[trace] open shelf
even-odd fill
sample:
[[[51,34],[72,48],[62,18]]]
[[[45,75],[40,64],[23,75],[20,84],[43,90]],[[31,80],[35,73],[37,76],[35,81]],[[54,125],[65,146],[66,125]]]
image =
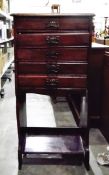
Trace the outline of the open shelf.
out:
[[[27,137],[26,139],[26,142],[25,153],[60,153],[60,152],[64,154],[65,153],[74,153],[80,151],[78,152],[83,152],[83,148],[81,140],[79,136],[35,136],[31,137]],[[74,144],[71,143],[76,143]]]
[[[6,18],[6,20],[11,20],[12,22],[13,19],[14,18],[7,13],[0,9],[0,18]]]
[[[10,9],[10,4],[9,0],[8,0],[5,2],[3,1],[1,5],[0,14],[0,94],[2,98],[4,94],[4,90],[3,87],[5,83],[6,79],[8,76],[6,74],[8,69],[12,63],[14,59],[13,56],[12,54],[11,56],[10,50],[11,50],[13,49],[8,49],[13,47],[13,43],[14,37],[13,39],[12,29],[13,17],[9,15]],[[11,81],[11,79],[9,76],[9,81]]]
[[[14,60],[14,58],[13,56],[10,60],[9,58],[9,62],[8,60],[4,67],[1,75],[0,74],[0,78],[3,77],[4,73],[5,75],[6,69],[7,71],[9,67]]]
[[[12,36],[11,38],[7,38],[3,40],[4,39],[0,39],[0,44],[3,44],[14,40],[14,38]]]
[[[80,136],[65,136],[61,135],[57,136],[55,135],[49,136],[51,135],[46,136],[42,136],[30,136],[26,137],[26,143],[24,152],[23,163],[30,163],[35,164],[33,163],[46,164],[46,163],[53,164],[51,163],[57,164],[61,163],[62,164],[72,164],[77,163],[77,161],[81,163],[81,159],[82,160],[84,155],[84,151],[82,141]]]

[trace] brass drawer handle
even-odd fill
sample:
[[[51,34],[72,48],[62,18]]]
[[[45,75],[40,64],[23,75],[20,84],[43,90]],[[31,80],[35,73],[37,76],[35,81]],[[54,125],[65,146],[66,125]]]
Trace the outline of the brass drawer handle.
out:
[[[57,89],[58,85],[58,80],[54,78],[48,79],[50,78],[46,79],[45,83],[45,87],[48,89]]]
[[[58,38],[54,36],[48,36],[46,39],[47,43],[50,45],[55,45],[59,44],[59,38]]]
[[[47,67],[47,72],[48,74],[52,73],[56,74],[59,73],[60,69],[60,65],[54,64],[48,64]]]
[[[59,28],[59,24],[55,21],[50,21],[47,26],[47,28],[52,29],[58,29]]]

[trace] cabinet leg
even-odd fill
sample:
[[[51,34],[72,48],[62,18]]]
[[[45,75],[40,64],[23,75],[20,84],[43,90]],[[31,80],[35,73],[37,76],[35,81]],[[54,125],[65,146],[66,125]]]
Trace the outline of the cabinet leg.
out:
[[[21,132],[19,134],[19,139],[18,152],[18,157],[19,167],[19,171],[22,167],[23,157],[24,156],[25,148],[26,137],[25,133]]]
[[[18,147],[18,157],[19,167],[19,171],[22,167],[22,161],[24,160],[22,160],[25,149],[25,138],[26,138],[25,134],[22,130],[23,127],[27,127],[27,123],[26,112],[26,94],[19,92],[21,93],[16,94],[16,105],[17,103],[16,107],[17,115],[17,119],[18,135],[19,144]]]
[[[18,167],[20,171],[22,168],[22,153],[21,148],[18,148]]]
[[[89,145],[89,129],[84,133],[82,138],[84,142],[83,141],[84,144],[84,148],[85,152],[84,155],[85,153],[84,158],[84,163],[86,170],[88,170],[89,172],[90,168],[90,158]]]
[[[85,157],[84,164],[87,170],[89,171],[90,170],[89,157],[89,150],[87,148],[85,151]]]
[[[22,127],[26,127],[27,125],[26,109],[26,94],[20,93],[19,92],[16,96],[16,105],[17,117],[18,131],[19,134],[19,128]]]

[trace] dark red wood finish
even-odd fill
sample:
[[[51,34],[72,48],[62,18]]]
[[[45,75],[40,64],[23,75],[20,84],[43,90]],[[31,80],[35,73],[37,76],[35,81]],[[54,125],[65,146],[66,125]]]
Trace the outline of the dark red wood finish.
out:
[[[54,74],[76,74],[80,75],[78,74],[83,74],[83,75],[87,73],[87,64],[88,63],[84,62],[79,63],[75,62],[68,63],[64,62],[58,62],[58,63],[54,61],[54,62],[51,63],[49,60],[49,63],[48,61],[46,65],[45,62],[26,62],[18,63],[18,66],[19,74],[28,74],[28,69],[30,72],[30,74],[46,74],[50,75],[51,73]]]
[[[40,30],[44,30],[44,32],[48,32],[46,31],[52,32],[50,31],[54,32],[58,30],[60,31],[62,30],[67,31],[67,29],[69,34],[69,30],[89,30],[90,26],[89,27],[90,19],[86,17],[77,16],[73,16],[73,20],[72,21],[72,16],[55,16],[49,15],[51,16],[45,16],[45,18],[43,14],[43,16],[28,16],[30,17],[23,16],[23,19],[20,15],[19,18],[15,22],[16,28],[18,32],[27,31],[31,31],[36,32],[36,30],[40,32],[42,31]]]
[[[70,62],[71,64],[72,60],[76,62],[77,61],[87,61],[87,56],[88,52],[87,47],[72,47],[74,48],[70,47],[53,47],[43,48],[43,53],[41,48],[34,48],[32,47],[28,48],[24,48],[24,45],[22,49],[20,46],[20,48],[18,47],[16,51],[16,61],[21,61],[19,62],[27,61],[25,62],[29,61],[33,62],[37,61],[35,62],[48,61],[52,61],[53,63],[53,61],[57,62],[55,61]]]
[[[104,61],[103,76],[102,87],[103,91],[102,92],[102,98],[103,96],[102,101],[102,107],[101,112],[102,110],[101,121],[101,128],[100,128],[103,134],[109,143],[109,48],[105,53],[104,60],[102,61]]]
[[[46,14],[42,15],[26,14],[14,14],[14,25],[15,47],[15,63],[16,99],[17,121],[18,126],[19,146],[18,154],[19,164],[19,168],[21,168],[23,159],[22,160],[22,156],[27,153],[30,154],[29,148],[26,147],[26,143],[27,139],[26,135],[29,129],[29,135],[35,134],[38,130],[41,135],[43,128],[32,128],[28,128],[26,122],[26,93],[32,92],[34,93],[47,94],[51,96],[67,96],[74,91],[80,93],[84,91],[84,95],[88,90],[88,65],[91,48],[92,24],[92,14],[83,14],[85,15],[77,14],[69,15],[67,14],[63,15],[59,14],[55,15]],[[48,147],[46,151],[42,150],[41,152],[45,155],[47,155],[51,149],[53,154],[56,154],[57,150],[61,157],[60,159],[59,155],[53,159],[49,159],[48,163],[59,163],[61,161],[62,164],[71,164],[80,165],[83,160],[88,170],[89,168],[89,128],[87,124],[87,106],[85,98],[83,98],[82,103],[82,110],[81,114],[82,118],[82,122],[80,122],[81,128],[77,127],[74,135],[73,128],[52,128],[53,132],[56,136],[50,136],[51,130],[49,127],[45,128],[47,136],[46,139],[52,141],[51,147]],[[35,158],[35,162],[42,162],[47,163],[47,156],[44,158],[39,158],[37,161]],[[59,139],[59,143],[57,143],[57,147],[53,148],[54,142]],[[81,137],[81,135],[84,139],[84,146]],[[60,151],[61,143],[63,152]],[[32,153],[39,153],[33,150]],[[71,107],[73,103],[69,101]],[[74,136],[72,136],[71,131],[72,131]]]

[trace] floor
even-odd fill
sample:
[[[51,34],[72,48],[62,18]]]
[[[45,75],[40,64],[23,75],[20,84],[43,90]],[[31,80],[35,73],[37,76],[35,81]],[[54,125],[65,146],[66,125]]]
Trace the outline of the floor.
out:
[[[90,132],[90,164],[91,168],[89,172],[86,171],[83,164],[81,167],[67,166],[57,166],[51,165],[47,166],[43,165],[23,165],[22,170],[18,172],[17,151],[17,141],[18,143],[17,136],[16,114],[15,101],[15,95],[14,78],[14,74],[13,72],[13,77],[11,82],[7,82],[5,86],[5,97],[1,99],[0,100],[0,175],[49,175],[47,174],[54,175],[105,175],[109,175],[109,167],[101,166],[97,164],[96,159],[98,153],[106,151],[106,148],[108,144],[98,129],[91,129]],[[65,102],[61,107],[58,105],[54,105],[55,110],[55,114],[51,104],[50,98],[47,96],[43,96],[35,94],[29,94],[31,95],[27,95],[28,115],[28,125],[34,125],[36,118],[36,111],[37,111],[40,117],[38,117],[37,123],[38,127],[40,124],[44,126],[48,125],[53,126],[57,125],[61,125],[61,126],[68,123],[72,124],[68,118],[71,115],[68,109],[68,105],[67,107]],[[65,117],[64,118],[64,124],[61,120],[61,116]],[[30,117],[32,111],[32,121],[34,122],[31,122]],[[34,111],[30,109],[34,107]],[[38,108],[36,109],[36,105],[37,103]],[[54,118],[54,114],[56,117],[57,118]],[[46,116],[46,120],[44,119]],[[67,119],[66,117],[67,114]],[[58,117],[58,122],[57,120]]]

